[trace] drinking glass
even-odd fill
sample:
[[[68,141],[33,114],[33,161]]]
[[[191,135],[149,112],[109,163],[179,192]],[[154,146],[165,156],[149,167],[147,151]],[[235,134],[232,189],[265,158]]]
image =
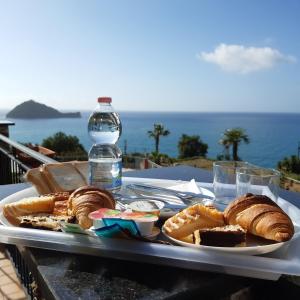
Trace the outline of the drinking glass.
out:
[[[213,188],[215,196],[215,203],[217,204],[226,205],[230,202],[236,198],[236,173],[238,169],[244,167],[246,168],[251,165],[247,162],[239,161],[217,161],[213,163]]]
[[[261,195],[265,195],[272,199],[272,200],[276,202],[278,197],[278,190],[280,179],[280,172],[274,169],[270,169],[257,167],[242,167],[237,170],[236,177],[237,196],[243,195],[249,193]]]

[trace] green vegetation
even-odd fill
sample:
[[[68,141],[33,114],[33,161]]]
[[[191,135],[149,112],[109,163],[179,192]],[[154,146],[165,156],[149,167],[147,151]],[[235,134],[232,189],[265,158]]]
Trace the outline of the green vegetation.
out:
[[[277,166],[279,170],[289,173],[293,173],[298,174],[300,175],[300,159],[295,155],[293,155],[289,157],[285,157],[283,160],[278,162]]]
[[[194,135],[190,136],[183,133],[178,143],[179,157],[180,158],[186,158],[199,156],[206,157],[208,146],[206,143],[203,143],[199,135]]]
[[[286,157],[282,160],[277,163],[277,167],[281,172],[282,176],[281,181],[281,187],[291,191],[300,192],[300,159],[295,155],[293,155],[289,157]]]
[[[152,152],[149,156],[149,159],[153,161],[157,164],[162,165],[167,165],[167,166],[171,164],[175,161],[174,159],[170,157],[166,154],[156,152]]]
[[[154,138],[155,142],[155,152],[158,153],[159,153],[159,149],[160,137],[163,136],[168,136],[170,133],[170,131],[164,128],[164,125],[160,124],[154,124],[154,128],[153,131],[148,131],[148,134],[150,138]]]
[[[60,155],[60,160],[73,160],[71,159],[86,160],[87,158],[87,153],[83,146],[79,141],[79,140],[76,136],[68,135],[62,132],[58,132],[53,135],[43,140],[42,145],[42,146],[50,149],[56,152],[59,157]]]
[[[229,151],[230,147],[232,147],[232,159],[235,161],[241,160],[239,156],[238,155],[238,148],[241,142],[243,142],[247,144],[251,141],[243,128],[231,128],[233,129],[228,129],[223,133],[223,137],[220,139],[219,143],[224,146],[224,159],[226,159],[230,160],[230,156]]]

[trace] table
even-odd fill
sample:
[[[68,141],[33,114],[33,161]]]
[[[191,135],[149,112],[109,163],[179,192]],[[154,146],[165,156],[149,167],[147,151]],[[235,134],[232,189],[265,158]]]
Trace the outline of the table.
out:
[[[282,276],[277,282],[273,282],[212,273],[187,270],[171,267],[166,267],[111,259],[69,254],[38,249],[18,247],[28,267],[38,282],[39,288],[43,296],[47,299],[193,299],[197,298],[206,299],[236,298],[241,299],[277,299],[281,298],[300,299],[300,288],[287,277]],[[171,167],[128,172],[123,176],[183,180],[194,180],[202,182],[212,182],[212,173],[201,169],[184,166]],[[0,199],[12,193],[25,188],[27,184],[19,184],[7,186],[0,186]],[[299,194],[281,190],[279,195],[300,207],[300,199]]]

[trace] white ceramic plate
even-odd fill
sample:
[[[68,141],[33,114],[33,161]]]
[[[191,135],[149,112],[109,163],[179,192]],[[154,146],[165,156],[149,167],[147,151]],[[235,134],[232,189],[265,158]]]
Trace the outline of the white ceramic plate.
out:
[[[217,247],[201,245],[197,245],[182,241],[169,236],[166,232],[162,229],[163,234],[170,240],[174,243],[183,246],[197,249],[205,251],[211,251],[229,253],[235,254],[254,255],[259,255],[269,253],[279,249],[280,248],[290,242],[290,241],[285,242],[268,244],[268,240],[258,239],[252,238],[249,246],[241,247]],[[296,232],[293,238],[297,236]]]

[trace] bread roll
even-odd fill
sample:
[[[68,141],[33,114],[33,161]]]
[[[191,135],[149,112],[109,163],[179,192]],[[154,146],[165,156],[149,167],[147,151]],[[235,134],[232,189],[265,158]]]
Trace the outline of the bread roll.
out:
[[[12,203],[4,205],[3,212],[3,214],[8,221],[13,225],[19,225],[20,221],[17,217],[27,215],[38,213],[52,213],[54,206],[54,197],[52,196],[46,196],[44,197],[36,197],[26,198],[17,202]]]
[[[238,198],[228,205],[224,212],[225,222],[232,225],[238,224],[250,233],[261,237],[279,242],[282,242],[291,239],[294,233],[294,227],[292,222],[288,215],[274,202],[266,196],[260,195],[254,195],[249,193]]]

